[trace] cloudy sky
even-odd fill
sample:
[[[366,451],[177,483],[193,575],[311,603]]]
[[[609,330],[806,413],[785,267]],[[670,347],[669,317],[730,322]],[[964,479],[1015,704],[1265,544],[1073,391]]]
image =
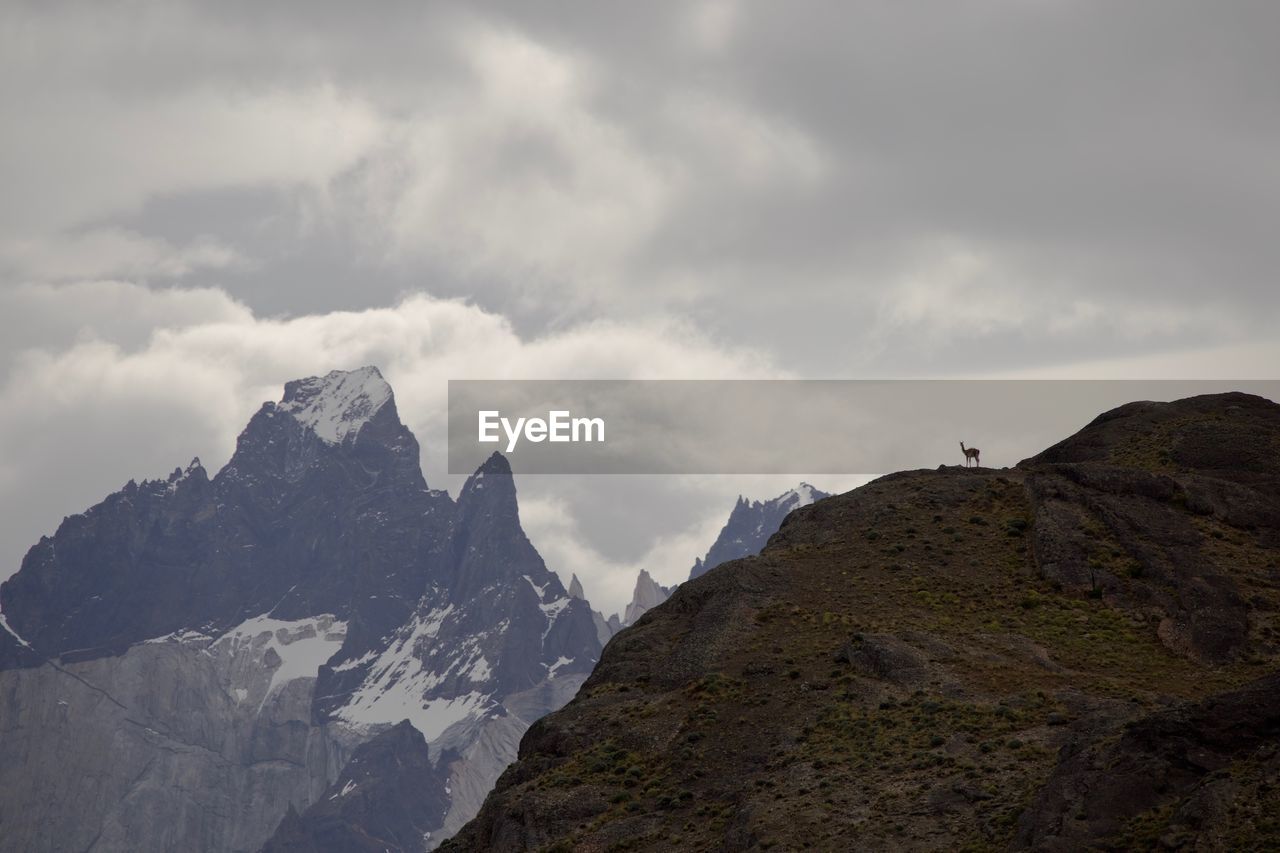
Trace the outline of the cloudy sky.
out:
[[[248,416],[291,378],[375,362],[393,383],[404,418],[422,439],[428,480],[457,489],[443,473],[444,381],[464,377],[673,377],[1268,376],[1278,357],[1280,222],[1279,6],[1271,2],[791,2],[567,3],[413,4],[262,3],[11,3],[0,11],[0,493],[0,577],[15,569],[26,546],[131,477],[158,476],[196,455],[219,467]],[[554,569],[582,574],[589,595],[611,610],[622,603],[641,564],[673,582],[707,546],[739,491],[766,498],[795,478],[581,481],[544,477],[520,484],[526,527]]]

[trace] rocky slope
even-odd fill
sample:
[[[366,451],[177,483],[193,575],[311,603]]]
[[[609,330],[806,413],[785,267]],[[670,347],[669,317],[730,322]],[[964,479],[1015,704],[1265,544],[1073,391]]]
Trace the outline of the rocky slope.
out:
[[[314,806],[359,746],[406,720],[426,739],[431,770],[422,780],[433,806],[413,820],[421,850],[432,846],[472,816],[531,721],[568,700],[594,664],[601,647],[588,603],[570,597],[520,529],[514,484],[504,458],[493,456],[468,481],[456,502],[446,492],[429,490],[420,471],[417,441],[399,420],[391,390],[373,367],[287,383],[282,401],[264,404],[241,434],[231,461],[212,478],[197,462],[162,481],[132,483],[81,515],[71,516],[27,553],[19,572],[0,587],[0,731],[0,848],[7,850],[256,850],[291,809],[296,813],[285,829],[307,833],[330,816]]]
[[[1280,405],[1230,393],[1169,403],[1134,403],[1101,416],[1075,436],[1010,470],[947,468],[899,473],[792,513],[762,553],[687,582],[666,602],[612,640],[576,700],[533,726],[477,818],[447,844],[449,850],[910,849],[1257,849],[1278,844],[1280,689],[1275,675],[1280,651]]]
[[[698,577],[720,564],[743,557],[758,555],[790,512],[830,496],[806,483],[800,483],[796,488],[768,501],[749,501],[740,495],[726,523],[704,558],[697,558],[689,574],[690,579]]]
[[[725,525],[710,548],[705,559],[697,558],[689,576],[695,578],[725,562],[759,553],[790,512],[830,495],[802,482],[798,487],[768,501],[752,501],[739,497]],[[626,606],[621,617],[611,616],[607,621],[597,614],[597,623],[605,621],[601,636],[605,641],[623,627],[632,625],[645,613],[668,599],[676,587],[659,585],[646,570],[641,570],[637,577],[631,602]]]

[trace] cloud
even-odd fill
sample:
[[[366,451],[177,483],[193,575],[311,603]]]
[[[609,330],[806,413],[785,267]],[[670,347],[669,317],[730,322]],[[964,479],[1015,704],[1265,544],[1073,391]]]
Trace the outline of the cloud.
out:
[[[726,521],[733,505],[721,495],[700,507],[702,515],[684,522],[673,530],[665,530],[651,521],[650,540],[646,549],[636,557],[627,560],[611,556],[592,546],[590,537],[584,532],[578,508],[559,494],[534,489],[532,497],[520,496],[522,524],[548,566],[557,572],[566,585],[575,573],[582,582],[587,599],[606,616],[615,613],[622,614],[631,597],[639,570],[646,570],[662,584],[669,585],[686,580],[694,558],[704,555]],[[615,492],[614,499],[628,499],[626,488]],[[518,489],[528,490],[518,481]]]
[[[251,322],[253,312],[222,290],[214,288],[152,288],[132,282],[115,280],[95,280],[62,284],[28,283],[0,288],[0,315],[10,321],[5,335],[0,338],[0,362],[8,371],[15,368],[13,360],[24,350],[40,350],[46,355],[65,350],[77,341],[107,342],[128,351],[143,345],[157,329],[178,329],[202,324]]]
[[[321,85],[303,89],[239,92],[199,90],[164,94],[146,99],[114,99],[103,93],[77,89],[53,91],[24,103],[22,121],[11,123],[0,142],[0,179],[23,204],[0,204],[0,228],[19,235],[46,233],[137,210],[147,199],[185,192],[251,186],[286,188],[303,185],[322,189],[336,175],[353,166],[381,134],[380,120],[374,110],[361,100],[340,94],[333,86]]]
[[[52,532],[61,516],[85,509],[131,478],[159,477],[198,454],[212,470],[230,458],[236,435],[263,401],[277,399],[286,380],[367,364],[379,365],[394,388],[401,417],[420,439],[428,481],[457,488],[460,478],[446,478],[444,452],[447,380],[451,378],[740,378],[778,375],[776,369],[751,352],[719,345],[679,321],[591,322],[535,338],[520,337],[506,318],[462,302],[414,294],[387,308],[265,319],[217,289],[154,289],[116,282],[89,282],[58,286],[28,286],[4,295],[5,307],[22,323],[47,329],[10,358],[11,367],[0,389],[0,446],[23,448],[0,461],[0,499],[10,509],[0,521],[0,554],[6,575],[40,534]],[[579,508],[611,497],[590,486],[564,492],[550,477],[520,485],[530,507],[530,532],[536,544],[567,562],[565,576],[576,570],[586,583],[612,590],[619,582],[606,575],[623,562],[615,558],[593,561],[589,547],[609,551],[607,535],[580,547],[561,541],[565,522],[547,509]]]
[[[477,28],[466,36],[461,47],[471,79],[443,94],[398,124],[386,143],[353,178],[352,207],[369,215],[356,223],[393,265],[429,259],[467,277],[502,276],[519,278],[527,286],[571,285],[580,299],[593,287],[607,289],[648,239],[674,191],[660,163],[617,126],[592,112],[593,81],[590,66],[576,57],[554,52],[516,32]]]
[[[213,238],[203,237],[181,246],[124,229],[107,227],[91,229],[57,237],[47,236],[13,240],[0,244],[0,268],[18,280],[51,281],[68,281],[105,278],[145,280],[182,278],[197,270],[217,270],[246,264],[246,260],[230,247]]]
[[[966,342],[1004,338],[1021,340],[1026,347],[1045,349],[1055,341],[1069,347],[1100,336],[1167,351],[1173,347],[1202,348],[1205,341],[1229,342],[1251,334],[1249,314],[1214,292],[1203,294],[1194,305],[1121,293],[1081,292],[1069,276],[1047,274],[1036,279],[1018,255],[980,249],[955,240],[935,242],[931,247],[918,250],[919,263],[889,281],[876,302],[877,323],[865,343],[867,351],[888,351],[903,337],[916,341],[917,351],[932,356]]]
[[[18,6],[7,9],[0,101],[18,120],[0,142],[0,241],[28,280],[161,277],[221,286],[254,309],[300,316],[333,307],[367,308],[422,286],[503,312],[526,337],[549,325],[683,313],[714,335],[764,349],[797,371],[986,368],[994,360],[1069,361],[1082,350],[1116,355],[1204,345],[1221,333],[1265,336],[1280,307],[1266,281],[1280,259],[1265,224],[1277,219],[1277,176],[1268,166],[1280,129],[1264,109],[1276,68],[1264,34],[1274,29],[1275,10],[1260,4],[1224,23],[1195,4],[1165,3],[1156,30],[1141,7],[1102,10],[1095,4],[981,2],[922,17],[894,6],[807,1],[788,8],[710,0],[618,12],[498,2],[480,11],[438,3],[390,5],[375,16],[337,6]],[[960,302],[939,281],[960,276],[962,289],[991,297]]]

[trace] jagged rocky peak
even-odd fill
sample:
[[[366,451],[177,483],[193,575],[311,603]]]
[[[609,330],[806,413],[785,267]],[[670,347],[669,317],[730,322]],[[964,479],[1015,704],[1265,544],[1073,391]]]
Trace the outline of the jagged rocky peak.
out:
[[[321,471],[361,490],[394,485],[408,489],[425,489],[417,440],[399,418],[392,390],[374,366],[350,371],[333,371],[323,376],[289,381],[280,402],[265,402],[238,437],[236,452],[217,478],[249,485],[263,501],[278,503],[289,500],[297,485]],[[283,493],[270,486],[270,481],[285,485]],[[313,481],[303,491],[314,492],[317,486]]]
[[[658,584],[647,571],[642,569],[638,575],[631,602],[627,607],[624,614],[623,625],[633,625],[644,613],[667,600],[670,596],[672,589]]]
[[[23,739],[0,739],[0,823],[15,849],[84,849],[101,835],[103,849],[257,849],[293,806],[283,839],[342,821],[399,849],[429,848],[468,819],[509,761],[529,724],[571,697],[598,659],[602,641],[588,604],[569,596],[521,530],[511,469],[500,454],[488,459],[468,482],[458,501],[425,487],[416,439],[399,420],[391,390],[374,367],[287,383],[282,401],[264,403],[241,433],[233,459],[211,479],[197,461],[166,479],[130,484],[33,545],[17,575],[0,585],[0,730],[23,730]],[[411,721],[352,764],[331,805],[312,808],[353,750],[407,719]],[[415,800],[393,801],[404,781],[379,789],[375,777],[397,772],[401,757],[414,765]],[[95,779],[98,795],[88,803],[75,792],[84,777]],[[60,751],[68,729],[78,732],[74,754]]]
[[[800,507],[809,505],[828,494],[816,489],[811,485],[802,481],[797,487],[780,496],[776,499],[781,505],[793,510]]]
[[[582,600],[586,599],[583,587],[575,572],[571,578],[571,582],[568,590],[570,597]]]
[[[169,476],[167,480],[170,485],[187,479],[193,477],[207,479],[207,474],[201,463],[199,457],[194,457],[185,469],[180,467],[176,468]]]
[[[458,504],[466,513],[466,508],[482,505],[490,509],[512,514],[518,511],[514,481],[508,460],[500,453],[495,451],[467,480],[459,494]]]
[[[241,433],[233,459],[211,480],[197,458],[164,480],[133,482],[88,511],[65,519],[52,538],[42,540],[27,553],[19,572],[0,587],[10,624],[40,655],[84,659],[124,653],[133,643],[187,629],[218,632],[268,612],[287,620],[328,613],[345,619],[358,607],[362,627],[381,632],[400,624],[423,587],[423,569],[430,561],[416,538],[418,528],[439,528],[426,542],[444,535],[449,513],[431,513],[437,504],[451,504],[447,496],[425,492],[416,440],[397,416],[389,387],[374,367],[288,383],[281,404],[266,403]],[[0,667],[25,661],[0,649]]]
[[[727,561],[758,554],[790,512],[813,503],[830,495],[802,481],[798,486],[768,501],[752,501],[741,495],[737,499],[728,521],[705,558],[697,558],[690,572],[690,580]],[[615,628],[603,620],[602,636],[610,636],[622,627],[632,625],[646,612],[667,600],[676,588],[659,585],[646,570],[642,570],[637,579],[632,599]]]
[[[802,481],[798,486],[770,500],[764,501],[751,501],[742,496],[738,498],[726,524],[704,558],[696,559],[689,576],[691,580],[725,562],[758,554],[792,511],[810,505],[831,495]]]
[[[332,371],[322,377],[313,377],[292,381],[286,384],[283,400],[276,407],[277,411],[289,414],[327,443],[338,444],[356,437],[364,426],[388,403],[394,406],[392,389],[375,366],[366,366],[350,371]]]

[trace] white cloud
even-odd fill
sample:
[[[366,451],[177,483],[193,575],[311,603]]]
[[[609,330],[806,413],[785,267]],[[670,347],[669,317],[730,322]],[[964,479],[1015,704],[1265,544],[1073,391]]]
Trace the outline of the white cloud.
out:
[[[516,32],[476,28],[462,41],[471,74],[467,83],[429,99],[420,110],[398,124],[386,143],[359,174],[356,203],[369,239],[393,262],[434,261],[465,275],[501,275],[534,284],[608,287],[655,228],[668,204],[672,189],[659,164],[620,128],[591,111],[592,73],[583,60],[555,52]]]
[[[1073,340],[1144,341],[1157,345],[1160,340],[1207,338],[1230,340],[1249,325],[1246,317],[1230,306],[1215,303],[1211,292],[1198,303],[1168,303],[1123,292],[1081,291],[1074,282],[1043,273],[1025,272],[1014,258],[953,242],[923,250],[890,284],[878,301],[878,321],[872,341],[881,347],[908,334],[924,349],[937,348],[960,341],[971,341],[1002,334],[1014,334],[1033,339],[1067,341]]]
[[[678,20],[679,24],[675,29],[676,37],[686,40],[697,49],[713,55],[726,49],[732,41],[740,21],[741,12],[740,3],[736,0],[702,0],[689,6]]]
[[[325,187],[334,176],[352,167],[382,133],[381,120],[369,105],[326,84],[309,88],[265,91],[193,91],[122,100],[94,90],[56,90],[22,107],[22,120],[9,123],[0,141],[0,180],[12,198],[22,198],[25,203],[0,205],[0,227],[14,235],[50,233],[103,217],[133,211],[150,198],[177,193],[233,187]]]
[[[59,286],[29,286],[6,296],[6,307],[41,323],[56,315],[68,323],[61,337],[51,335],[17,353],[0,392],[0,446],[23,449],[0,462],[0,500],[10,509],[0,520],[0,575],[16,569],[19,556],[42,533],[52,532],[61,516],[85,509],[130,478],[159,477],[198,454],[212,470],[228,460],[237,434],[262,401],[278,399],[285,380],[366,364],[378,364],[394,388],[401,416],[422,442],[429,482],[458,486],[443,475],[447,380],[451,378],[745,378],[778,374],[755,356],[720,347],[680,322],[590,323],[534,339],[520,338],[506,319],[462,302],[415,294],[388,308],[281,319],[259,318],[217,289],[153,290],[116,281]],[[521,498],[527,502],[531,536],[557,570],[578,571],[584,582],[606,591],[633,582],[610,577],[620,563],[594,559],[588,547],[565,541],[554,512],[554,483],[521,483]],[[677,574],[709,543],[685,538],[654,547],[654,555],[679,554]],[[573,501],[598,501],[602,496],[579,489]],[[140,336],[138,322],[149,323],[149,334]]]
[[[797,128],[775,117],[769,117],[726,98],[707,92],[681,92],[672,96],[666,105],[666,119],[687,146],[683,157],[687,180],[692,184],[717,180],[723,184],[721,191],[732,194],[761,190],[798,191],[814,187],[828,172],[830,165],[818,142]]]
[[[0,268],[7,267],[15,278],[40,281],[62,281],[111,278],[132,279],[179,279],[199,269],[223,269],[246,264],[234,249],[212,238],[204,237],[183,245],[177,245],[121,228],[97,228],[57,237],[33,237],[14,239],[0,243]]]

